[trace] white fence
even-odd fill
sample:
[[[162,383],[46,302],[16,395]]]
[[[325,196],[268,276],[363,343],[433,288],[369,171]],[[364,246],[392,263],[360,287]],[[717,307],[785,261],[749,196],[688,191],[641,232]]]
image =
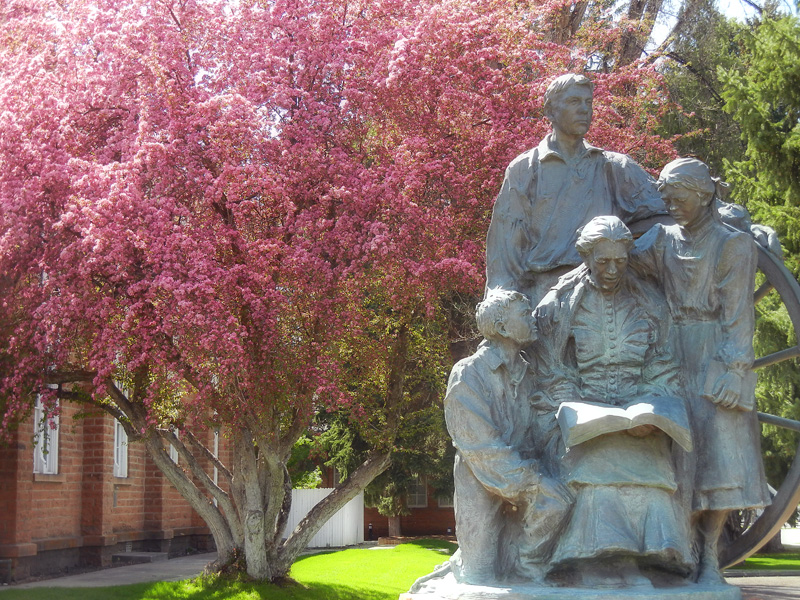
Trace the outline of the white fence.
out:
[[[342,508],[324,525],[310,541],[309,548],[339,547],[358,544],[364,540],[364,512],[363,493],[361,493]],[[332,492],[334,488],[321,488],[317,489],[300,489],[292,490],[292,504],[286,528],[284,532],[284,537],[288,536],[294,529],[301,519],[305,517],[314,506]]]

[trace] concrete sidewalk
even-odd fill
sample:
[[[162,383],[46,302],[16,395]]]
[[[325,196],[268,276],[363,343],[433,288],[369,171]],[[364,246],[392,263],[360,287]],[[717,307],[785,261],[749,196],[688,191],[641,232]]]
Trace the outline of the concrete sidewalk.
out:
[[[217,555],[215,552],[176,558],[164,561],[109,568],[96,571],[25,583],[0,586],[0,593],[5,589],[48,588],[102,587],[165,581],[178,581],[191,578],[201,574],[205,566],[216,559]]]
[[[800,600],[800,574],[795,572],[776,575],[772,572],[768,573],[763,572],[746,572],[725,578],[728,582],[741,588],[745,600]],[[787,552],[800,552],[800,529],[782,529],[781,534],[781,541]]]
[[[728,582],[741,588],[744,600],[796,600],[800,599],[800,576],[795,575],[787,576],[766,577],[762,576],[752,577],[743,577],[727,578]]]

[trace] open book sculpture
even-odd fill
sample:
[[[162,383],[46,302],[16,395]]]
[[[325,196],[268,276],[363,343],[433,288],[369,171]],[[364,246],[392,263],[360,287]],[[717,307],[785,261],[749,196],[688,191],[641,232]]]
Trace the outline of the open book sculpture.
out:
[[[569,448],[602,435],[627,431],[643,426],[654,426],[662,431],[687,452],[691,452],[693,448],[689,421],[683,401],[677,398],[658,398],[651,401],[637,401],[625,407],[619,407],[589,402],[563,402],[555,414],[560,427],[565,447]]]

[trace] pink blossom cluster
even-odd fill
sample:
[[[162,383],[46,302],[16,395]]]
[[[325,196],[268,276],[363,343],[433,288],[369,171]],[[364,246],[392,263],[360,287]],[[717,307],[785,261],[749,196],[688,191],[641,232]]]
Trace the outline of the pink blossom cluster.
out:
[[[277,434],[290,423],[307,422],[316,409],[344,407],[362,415],[372,407],[351,378],[355,362],[365,374],[383,369],[394,339],[367,337],[378,301],[401,322],[411,314],[437,319],[441,298],[453,293],[478,293],[483,284],[484,239],[493,202],[509,159],[535,144],[549,130],[541,111],[543,89],[556,74],[582,68],[600,34],[558,45],[542,32],[542,23],[563,4],[465,0],[235,0],[73,0],[9,0],[0,7],[0,347],[3,430],[30,410],[33,393],[47,382],[79,381],[94,402],[103,402],[111,379],[136,381],[135,401],[147,411],[152,426],[180,411],[183,419],[213,415],[224,422],[254,424]],[[653,133],[667,104],[651,68],[634,66],[596,75],[596,124],[588,137],[595,144],[626,153],[653,169],[673,155],[671,145]]]

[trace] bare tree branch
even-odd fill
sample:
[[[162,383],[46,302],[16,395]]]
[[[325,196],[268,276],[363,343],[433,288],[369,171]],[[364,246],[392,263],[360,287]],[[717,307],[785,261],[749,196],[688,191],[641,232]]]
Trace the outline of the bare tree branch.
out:
[[[684,30],[686,26],[691,20],[702,5],[702,0],[686,0],[682,9],[672,29],[659,46],[648,57],[647,62],[651,62],[657,58],[664,55],[675,40]]]
[[[231,472],[228,469],[202,442],[200,442],[192,432],[188,430],[184,430],[185,439],[208,460],[212,463],[225,478],[230,483],[232,476]]]
[[[176,448],[179,458],[183,459],[192,474],[220,505],[228,523],[234,533],[234,538],[239,539],[239,521],[238,514],[228,494],[210,478],[199,462],[194,454],[189,451],[184,443],[172,430],[158,429],[157,432],[160,437]],[[195,437],[195,443],[199,444]]]
[[[91,383],[97,375],[97,372],[85,370],[76,370],[74,371],[47,371],[45,378],[45,383],[50,384],[57,385],[69,383]]]
[[[343,483],[311,509],[307,515],[299,523],[284,543],[279,554],[281,560],[290,564],[327,520],[348,502],[354,498],[366,485],[386,469],[392,463],[389,453],[372,453],[367,458]]]

